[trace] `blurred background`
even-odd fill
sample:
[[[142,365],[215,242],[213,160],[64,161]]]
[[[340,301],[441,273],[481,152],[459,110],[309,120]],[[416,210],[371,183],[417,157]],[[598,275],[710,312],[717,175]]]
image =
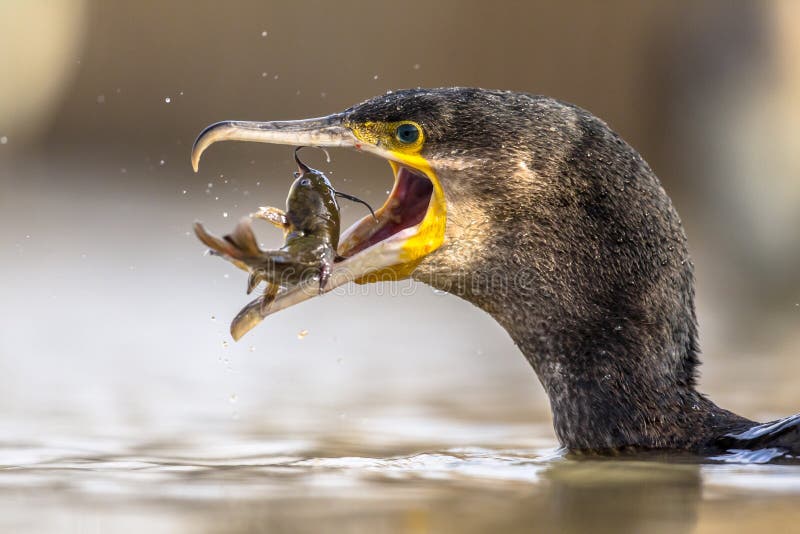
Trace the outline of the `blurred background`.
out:
[[[426,441],[477,445],[504,435],[554,447],[547,403],[535,375],[502,330],[488,316],[457,299],[414,284],[376,286],[314,300],[271,317],[237,344],[226,335],[229,321],[246,301],[244,276],[220,260],[208,258],[190,230],[197,219],[219,234],[260,205],[282,206],[293,169],[289,147],[234,143],[216,145],[205,155],[199,174],[192,173],[188,154],[195,136],[209,123],[225,119],[293,119],[328,114],[389,90],[420,86],[479,86],[541,93],[578,104],[601,117],[642,153],[661,179],[684,220],[697,270],[698,306],[703,352],[702,389],[721,405],[755,419],[768,420],[800,410],[800,134],[800,4],[793,1],[605,2],[600,12],[595,2],[366,1],[204,1],[6,0],[0,3],[0,254],[4,282],[0,291],[0,424],[5,439],[56,448],[127,447],[128,439],[229,443],[273,435],[302,440],[321,435],[351,449],[401,450]],[[386,163],[360,154],[334,150],[331,163],[309,152],[311,163],[328,171],[336,186],[380,206],[392,182]],[[265,226],[260,234],[266,244],[278,246],[282,236]],[[358,206],[342,206],[347,224],[363,214]]]

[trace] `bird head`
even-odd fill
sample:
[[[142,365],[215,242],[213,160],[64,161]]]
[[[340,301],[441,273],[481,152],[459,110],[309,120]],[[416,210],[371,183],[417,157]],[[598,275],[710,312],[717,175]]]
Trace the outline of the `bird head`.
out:
[[[196,139],[191,158],[196,170],[201,154],[213,143],[224,140],[350,148],[378,156],[390,163],[395,185],[374,220],[368,215],[343,232],[337,252],[345,259],[336,264],[328,289],[353,281],[364,282],[412,277],[467,299],[492,314],[508,331],[517,328],[520,315],[530,324],[518,326],[528,336],[531,324],[579,325],[621,321],[620,317],[641,317],[654,324],[667,320],[653,315],[682,313],[679,303],[691,298],[692,277],[681,223],[654,174],[640,156],[600,120],[580,108],[550,98],[523,93],[466,88],[408,89],[375,97],[342,112],[320,118],[271,122],[225,121],[211,125]],[[283,293],[270,310],[274,312],[317,294],[309,291]],[[652,292],[665,295],[657,307],[649,304]]]
[[[394,176],[394,186],[382,207],[376,211],[377,221],[367,215],[343,233],[338,252],[343,258],[360,260],[351,262],[350,278],[362,282],[374,279],[401,279],[413,275],[427,257],[444,246],[452,260],[457,256],[470,264],[470,254],[482,250],[473,240],[458,239],[464,232],[485,230],[486,211],[498,211],[491,205],[508,201],[515,188],[503,186],[501,194],[475,196],[475,191],[493,188],[492,180],[505,181],[509,160],[521,155],[530,159],[530,151],[521,149],[542,125],[532,124],[528,117],[518,116],[513,112],[522,102],[514,103],[515,93],[462,88],[404,90],[372,98],[343,112],[319,118],[273,122],[225,121],[211,125],[200,134],[193,147],[192,164],[196,171],[203,151],[216,141],[231,140],[326,147],[347,147],[375,155],[389,162]],[[555,129],[549,134],[554,141],[558,136]]]

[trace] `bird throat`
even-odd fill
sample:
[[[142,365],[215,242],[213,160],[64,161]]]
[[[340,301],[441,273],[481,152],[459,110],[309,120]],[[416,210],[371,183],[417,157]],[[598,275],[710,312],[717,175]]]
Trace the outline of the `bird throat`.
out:
[[[477,189],[484,180],[443,180],[449,205],[445,243],[423,261],[413,275],[416,279],[460,297],[483,309],[504,327],[534,369],[550,400],[555,430],[561,444],[574,451],[615,451],[623,449],[701,449],[724,433],[751,423],[718,407],[694,389],[697,355],[691,264],[686,261],[685,238],[670,204],[660,204],[657,223],[649,222],[650,234],[628,231],[648,223],[636,220],[620,191],[593,193],[583,206],[573,192],[546,181],[561,179],[557,176],[524,177],[541,185],[524,195],[512,189],[492,188],[491,196]],[[652,177],[644,175],[644,186],[664,195]],[[477,211],[471,199],[485,199]],[[589,192],[596,184],[588,180],[584,188]],[[493,170],[482,170],[484,175],[496,175]]]

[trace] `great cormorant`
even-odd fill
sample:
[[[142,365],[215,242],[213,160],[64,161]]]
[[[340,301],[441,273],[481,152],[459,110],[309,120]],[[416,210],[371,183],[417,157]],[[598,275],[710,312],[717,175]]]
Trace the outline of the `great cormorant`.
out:
[[[550,400],[556,436],[565,447],[575,451],[607,451],[653,449],[708,451],[773,448],[789,455],[800,454],[799,416],[761,425],[721,408],[696,390],[698,338],[694,304],[693,267],[681,221],[653,171],[638,153],[601,120],[581,108],[543,96],[514,92],[464,88],[402,90],[370,99],[343,112],[316,119],[270,122],[226,121],[209,126],[197,139],[191,156],[195,171],[203,150],[218,140],[239,140],[281,144],[355,148],[388,160],[395,174],[394,188],[378,214],[379,224],[366,217],[343,234],[338,253],[347,259],[336,264],[329,288],[351,281],[411,277],[463,298],[486,311],[505,328],[535,370]],[[291,305],[317,293],[295,290],[278,297],[271,312]]]

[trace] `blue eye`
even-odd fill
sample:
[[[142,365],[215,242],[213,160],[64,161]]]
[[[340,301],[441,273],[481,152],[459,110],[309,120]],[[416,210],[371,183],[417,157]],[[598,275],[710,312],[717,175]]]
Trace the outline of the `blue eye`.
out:
[[[419,128],[412,124],[402,124],[397,127],[395,135],[398,140],[403,143],[410,144],[415,142],[419,139],[420,133]]]

